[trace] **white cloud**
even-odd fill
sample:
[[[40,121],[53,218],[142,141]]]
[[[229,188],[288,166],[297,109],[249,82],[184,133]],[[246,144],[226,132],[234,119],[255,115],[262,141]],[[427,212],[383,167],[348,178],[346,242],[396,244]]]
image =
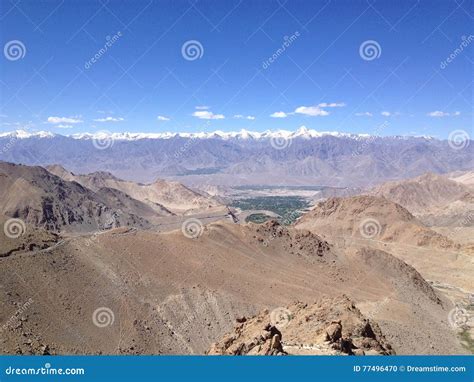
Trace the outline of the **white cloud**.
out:
[[[225,116],[221,114],[214,114],[213,112],[205,110],[201,111],[196,111],[191,115],[200,119],[212,120],[223,119],[225,118]]]
[[[95,122],[119,122],[124,120],[123,118],[119,117],[115,117],[107,116],[109,117],[94,119]]]
[[[157,117],[158,120],[163,121],[168,121],[171,119],[165,116],[159,115]]]
[[[370,112],[359,112],[354,114],[357,116],[364,116],[371,117],[374,115]]]
[[[59,124],[55,126],[56,128],[67,129],[73,128],[73,126],[71,125],[63,124]]]
[[[344,103],[321,103],[317,106],[324,108],[339,107],[343,107],[347,105]]]
[[[319,108],[319,106],[308,106],[310,107],[305,106],[301,106],[296,109],[295,109],[294,113],[302,114],[310,116],[325,116],[329,115],[329,112]]]
[[[387,116],[387,117],[392,115],[393,114],[387,111],[382,111],[381,114],[383,116]]]
[[[239,115],[234,115],[235,120],[236,119],[240,119],[255,120],[255,117],[250,115],[246,116],[238,114]]]
[[[440,111],[434,111],[429,113],[428,112],[428,116],[433,117],[442,117],[449,116],[449,113],[447,113]]]
[[[286,118],[288,116],[285,112],[281,111],[277,111],[279,112],[274,112],[274,113],[270,115],[270,117],[277,118]]]
[[[47,123],[56,124],[63,124],[61,123],[71,124],[82,123],[83,121],[78,117],[60,117],[52,116],[47,118]]]
[[[427,114],[427,115],[431,117],[439,118],[451,116],[459,116],[461,113],[458,111],[452,113],[440,111],[434,111]]]
[[[207,110],[211,107],[207,106],[196,106],[195,109],[200,110]]]

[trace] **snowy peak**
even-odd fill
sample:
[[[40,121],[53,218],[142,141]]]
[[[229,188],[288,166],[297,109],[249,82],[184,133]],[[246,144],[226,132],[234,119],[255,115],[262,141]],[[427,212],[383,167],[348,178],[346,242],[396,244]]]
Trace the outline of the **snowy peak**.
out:
[[[25,130],[15,130],[15,131],[3,133],[0,133],[0,138],[6,138],[4,137],[10,138],[21,139],[34,138],[32,137],[41,138],[51,138],[55,136],[53,133],[44,131],[34,132],[29,132]]]

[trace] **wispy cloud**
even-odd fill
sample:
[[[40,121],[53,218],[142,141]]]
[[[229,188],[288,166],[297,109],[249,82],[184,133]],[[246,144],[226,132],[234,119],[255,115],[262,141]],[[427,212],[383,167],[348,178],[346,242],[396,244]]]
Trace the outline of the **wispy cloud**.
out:
[[[170,118],[165,116],[159,115],[157,117],[158,120],[163,121],[169,121],[170,119]]]
[[[346,106],[346,104],[344,103],[322,103],[318,104],[319,107],[324,108],[342,107]]]
[[[359,112],[354,114],[357,116],[364,116],[371,117],[374,115],[370,112]]]
[[[71,125],[63,124],[59,124],[55,126],[56,128],[67,129],[73,128],[73,126]]]
[[[297,108],[296,108],[294,112],[294,113],[306,115],[311,116],[325,116],[329,115],[329,112],[320,108],[319,106],[301,106]]]
[[[319,104],[315,106],[300,106],[296,108],[293,112],[287,112],[279,111],[272,114],[269,116],[276,118],[285,118],[290,115],[297,114],[301,114],[309,116],[326,116],[330,114],[325,108],[330,108],[343,107],[347,105],[342,102],[338,102],[328,103],[324,102]]]
[[[51,116],[47,118],[47,123],[56,124],[74,124],[81,123],[84,121],[78,117],[63,117]]]
[[[195,109],[200,110],[207,110],[211,107],[203,105],[201,106],[196,106]]]
[[[211,120],[225,119],[225,116],[221,114],[214,114],[213,112],[206,110],[202,110],[204,111],[196,111],[191,115],[200,119]]]
[[[119,117],[115,117],[107,116],[109,117],[94,119],[95,122],[119,122],[124,121],[124,118]]]
[[[246,116],[239,114],[232,116],[236,119],[240,119],[255,120],[255,116],[248,115]]]
[[[439,118],[453,116],[459,116],[461,113],[458,111],[456,111],[452,113],[440,111],[434,111],[427,114],[427,115],[431,117]]]
[[[275,112],[270,115],[270,117],[277,118],[285,118],[289,115],[288,114],[282,111],[277,111],[279,112]]]

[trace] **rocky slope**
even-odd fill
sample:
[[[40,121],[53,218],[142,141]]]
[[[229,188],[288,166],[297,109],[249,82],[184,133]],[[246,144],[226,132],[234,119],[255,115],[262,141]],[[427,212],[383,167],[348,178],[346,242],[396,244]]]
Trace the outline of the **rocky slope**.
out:
[[[417,246],[425,246],[439,248],[457,248],[456,244],[446,237],[428,228],[403,207],[382,197],[361,195],[344,198],[330,198],[319,203],[296,223],[296,227],[310,230],[334,239],[355,237],[365,239],[409,244]]]
[[[48,171],[52,172],[66,180],[75,181],[91,190],[96,191],[104,187],[118,190],[147,205],[161,215],[181,214],[199,211],[209,209],[215,207],[222,207],[216,199],[203,193],[199,193],[188,188],[177,182],[158,180],[150,184],[144,184],[127,181],[119,179],[108,172],[97,172],[85,175],[76,175],[57,165],[47,166]]]
[[[325,298],[313,304],[296,303],[284,308],[278,308],[272,311],[266,310],[251,318],[241,317],[237,319],[237,324],[232,332],[223,337],[219,342],[212,344],[207,354],[214,355],[339,355],[343,354],[352,355],[385,355],[394,354],[392,348],[383,335],[378,325],[364,317],[351,300],[344,296],[337,298]]]
[[[147,227],[151,223],[141,216],[148,216],[157,215],[148,207],[139,201],[133,200],[121,192],[104,189],[94,192],[75,182],[66,181],[52,174],[41,167],[33,167],[0,162],[0,213],[8,217],[21,219],[24,223],[52,231],[93,231],[126,225],[133,225],[139,227]]]
[[[451,179],[446,176],[442,176],[429,173],[416,178],[400,181],[388,182],[374,188],[370,193],[372,195],[383,197],[404,207],[426,224],[433,226],[446,226],[457,227],[474,226],[474,219],[469,219],[469,215],[474,215],[474,188],[469,184],[465,184]],[[470,179],[469,174],[463,174],[461,179]]]
[[[333,320],[341,320],[343,338],[350,336],[353,345],[364,351],[389,352],[388,343],[397,354],[456,354],[463,351],[448,325],[447,319],[451,304],[433,290],[413,268],[387,253],[372,250],[358,251],[339,250],[311,232],[280,226],[272,221],[260,226],[251,224],[215,223],[202,227],[194,238],[186,237],[181,230],[163,233],[137,230],[116,229],[97,234],[69,238],[47,252],[36,251],[0,258],[0,277],[5,298],[0,301],[0,322],[8,322],[12,316],[20,318],[2,331],[0,347],[4,353],[37,354],[46,351],[53,354],[203,354],[226,334],[231,332],[236,319],[243,316],[251,317],[266,309],[270,312],[279,307],[289,306],[298,318],[313,310],[315,315],[307,334],[323,332]],[[331,303],[322,303],[322,310],[312,303],[324,297],[338,298],[344,292],[370,319],[370,326],[376,337],[372,338],[369,330],[362,331],[363,318],[353,308],[345,320],[345,303],[335,304],[342,314],[327,308]],[[306,337],[298,337],[296,332],[283,332],[283,340],[306,345]],[[340,349],[329,349],[335,353],[347,349],[346,342],[335,340]],[[26,309],[18,311],[30,298],[35,302]],[[382,339],[373,321],[377,322],[386,339]],[[292,306],[292,301],[301,301],[303,305]]]
[[[52,246],[60,240],[59,236],[52,232],[32,226],[26,225],[23,221],[6,217],[7,216],[0,215],[0,225],[3,229],[0,232],[0,257],[6,257],[15,254],[45,249]]]

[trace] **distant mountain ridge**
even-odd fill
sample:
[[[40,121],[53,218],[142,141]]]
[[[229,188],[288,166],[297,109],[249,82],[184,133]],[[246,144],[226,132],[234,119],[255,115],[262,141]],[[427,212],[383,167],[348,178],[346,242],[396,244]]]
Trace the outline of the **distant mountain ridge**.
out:
[[[121,180],[106,172],[100,172],[87,175],[76,175],[57,165],[49,167],[49,171],[43,167],[19,165],[0,161],[0,215],[11,218],[18,218],[28,225],[39,227],[55,232],[89,232],[125,226],[131,226],[139,228],[148,228],[159,222],[161,217],[167,217],[177,214],[185,214],[188,210],[201,211],[212,207],[223,208],[214,198],[195,192],[178,183],[158,180],[149,186]]]
[[[282,131],[257,133],[245,131],[238,133],[165,133],[149,134],[129,133],[101,134],[84,134],[70,137],[48,133],[24,133],[0,134],[0,160],[31,165],[44,165],[59,164],[75,173],[84,174],[105,170],[122,179],[149,183],[158,178],[172,179],[196,188],[204,188],[208,185],[230,186],[256,184],[269,185],[322,185],[347,187],[376,185],[385,181],[414,177],[430,171],[439,174],[472,169],[474,165],[474,145],[469,142],[461,149],[452,148],[449,142],[426,137],[381,137],[330,132],[322,133],[301,127],[297,132]]]
[[[61,177],[66,180],[76,182],[97,193],[101,189],[106,188],[120,191],[145,204],[162,216],[167,215],[187,213],[193,210],[207,209],[220,206],[219,202],[214,198],[203,193],[199,193],[188,188],[177,182],[165,181],[160,179],[150,184],[144,184],[127,181],[118,178],[108,172],[101,171],[83,175],[77,175],[70,172],[58,165],[46,166],[50,172]]]
[[[324,136],[347,137],[357,139],[366,139],[376,137],[369,134],[356,134],[333,131],[319,131],[302,126],[295,131],[283,130],[268,130],[261,132],[245,130],[226,132],[219,130],[211,132],[197,132],[193,133],[183,132],[141,133],[130,132],[114,133],[106,131],[101,131],[94,133],[79,133],[68,135],[57,134],[45,131],[31,132],[23,130],[18,130],[4,133],[0,133],[0,137],[15,137],[20,139],[33,138],[51,138],[59,136],[70,137],[76,139],[98,139],[108,137],[118,140],[131,140],[129,141],[144,139],[167,139],[179,137],[184,138],[209,139],[215,138],[226,139],[238,138],[239,139],[258,139],[281,138],[291,139],[296,138],[318,138]],[[428,136],[418,136],[427,139],[435,139],[434,137]],[[405,136],[392,136],[401,139]]]

